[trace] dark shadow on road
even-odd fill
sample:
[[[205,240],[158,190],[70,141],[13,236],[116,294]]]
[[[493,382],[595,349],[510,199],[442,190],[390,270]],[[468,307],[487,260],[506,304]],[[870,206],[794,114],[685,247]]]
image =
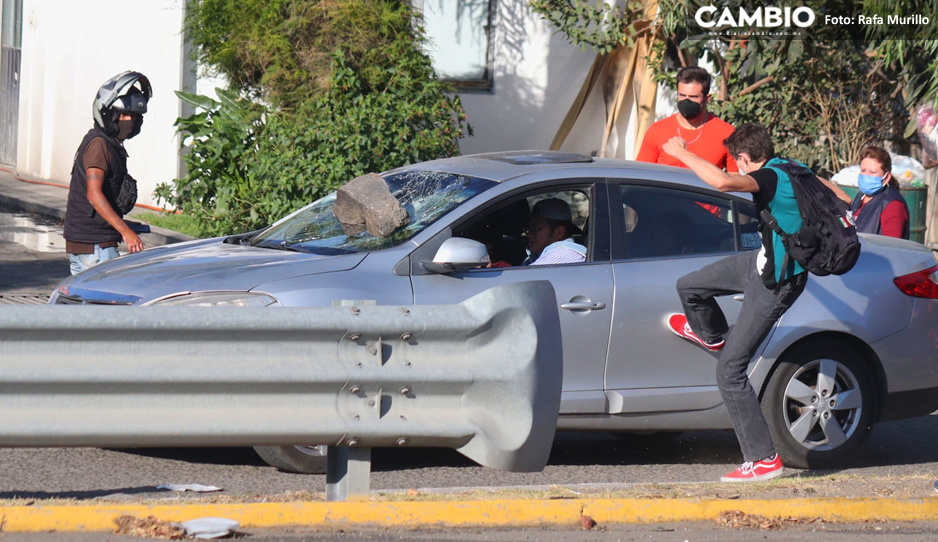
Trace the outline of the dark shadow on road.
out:
[[[168,490],[160,489],[155,486],[142,486],[140,487],[77,491],[49,492],[42,491],[22,492],[0,492],[0,499],[38,500],[53,499],[74,499],[78,500],[89,499],[100,499],[106,497],[110,500],[120,501],[122,496],[133,496],[138,497],[145,494],[151,494],[155,497],[172,495],[174,492]]]
[[[263,466],[267,464],[249,447],[219,447],[209,448],[199,447],[197,448],[130,448],[108,449],[112,451],[147,457],[180,461],[195,464],[225,465]]]
[[[70,275],[70,267],[68,255],[63,253],[47,253],[31,251],[15,243],[0,240],[0,293],[41,293],[50,294],[59,283]]]
[[[549,465],[559,466],[620,465],[677,465],[692,464],[709,465],[734,464],[742,461],[735,434],[729,430],[647,434],[586,432],[558,432],[549,459]],[[806,475],[824,475],[847,469],[938,463],[938,416],[931,415],[876,425],[868,439],[844,460],[841,469],[801,471]],[[377,448],[372,452],[372,472],[388,472],[447,467],[454,468],[477,467],[475,463],[455,450],[439,448]],[[250,447],[233,448],[145,448],[112,450],[117,452],[156,458],[176,460],[194,464],[266,466]]]

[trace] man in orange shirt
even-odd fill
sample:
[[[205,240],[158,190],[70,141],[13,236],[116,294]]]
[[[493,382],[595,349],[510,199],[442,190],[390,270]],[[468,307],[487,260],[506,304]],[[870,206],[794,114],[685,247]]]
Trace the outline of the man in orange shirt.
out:
[[[678,113],[654,123],[650,126],[645,135],[635,160],[687,168],[685,164],[662,150],[662,146],[674,136],[678,136],[685,141],[686,148],[697,156],[729,172],[738,172],[738,167],[734,158],[730,156],[722,142],[734,132],[734,127],[711,114],[705,109],[710,99],[711,77],[707,71],[698,67],[685,67],[680,70],[676,77],[677,83]]]

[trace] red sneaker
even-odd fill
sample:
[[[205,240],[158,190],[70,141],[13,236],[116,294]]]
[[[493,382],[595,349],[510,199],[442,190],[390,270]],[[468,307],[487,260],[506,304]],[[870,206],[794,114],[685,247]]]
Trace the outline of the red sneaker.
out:
[[[722,477],[720,482],[748,482],[768,480],[782,475],[784,471],[784,467],[778,453],[772,456],[757,462],[747,462],[734,471]]]
[[[725,344],[725,340],[721,339],[713,343],[708,343],[696,335],[691,329],[689,325],[685,314],[678,313],[670,314],[667,320],[667,324],[670,330],[677,335],[693,342],[711,351],[719,351]]]

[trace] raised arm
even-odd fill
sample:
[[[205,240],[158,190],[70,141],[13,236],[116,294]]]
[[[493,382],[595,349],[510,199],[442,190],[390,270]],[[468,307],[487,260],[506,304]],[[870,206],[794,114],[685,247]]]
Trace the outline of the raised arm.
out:
[[[729,173],[719,168],[713,164],[687,150],[685,143],[680,137],[674,136],[663,147],[664,151],[675,158],[682,161],[686,165],[705,182],[714,188],[722,192],[744,192],[753,193],[759,191],[759,186],[751,176],[737,173]]]

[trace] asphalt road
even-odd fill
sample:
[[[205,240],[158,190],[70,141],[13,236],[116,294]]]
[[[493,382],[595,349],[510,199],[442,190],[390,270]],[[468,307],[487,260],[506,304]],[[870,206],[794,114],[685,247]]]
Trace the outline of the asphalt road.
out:
[[[667,484],[713,482],[740,462],[738,446],[731,431],[688,432],[671,439],[629,439],[602,433],[559,433],[547,468],[539,473],[508,473],[480,467],[450,449],[379,449],[374,451],[371,480],[372,492],[466,488],[503,488],[515,486],[567,486],[572,497],[584,488],[620,488],[638,484]],[[156,489],[157,484],[203,484],[223,487],[223,495],[254,499],[294,492],[324,492],[325,476],[285,474],[265,465],[249,448],[147,449],[106,450],[102,449],[6,449],[0,449],[0,498],[63,498],[120,500],[144,498],[174,500],[199,498],[191,494],[180,495]],[[789,470],[788,476],[821,480],[832,476],[855,484],[864,480],[887,479],[889,488],[856,484],[855,495],[834,493],[830,496],[888,496],[901,482],[913,496],[935,496],[934,482],[938,477],[938,415],[878,425],[866,443],[838,470],[815,471]],[[814,496],[827,496],[824,492],[842,487],[838,481],[835,488],[814,489]],[[712,485],[725,496],[736,487]]]
[[[571,433],[558,435],[548,467],[542,473],[506,473],[480,467],[451,450],[406,449],[376,450],[373,456],[371,488],[379,491],[436,488],[584,485],[619,487],[634,484],[660,483],[664,484],[710,482],[739,465],[741,458],[736,441],[731,431],[689,432],[673,438],[631,436],[624,438],[603,433]],[[66,449],[0,449],[0,498],[20,497],[31,498],[124,498],[128,496],[178,499],[154,487],[166,483],[197,483],[220,486],[226,495],[272,495],[298,491],[322,492],[326,482],[323,475],[304,476],[281,473],[263,463],[250,448],[224,449],[181,449],[112,450]],[[915,496],[935,495],[932,483],[938,476],[938,415],[878,425],[869,440],[836,473],[850,478],[907,477],[907,484],[922,486]],[[67,256],[60,252],[37,252],[0,239],[0,304],[18,299],[36,300],[49,293],[68,272]],[[815,472],[790,469],[790,476],[826,475],[836,471]]]
[[[0,296],[31,296],[48,295],[60,281],[70,275],[68,255],[63,252],[41,252],[28,249],[19,244],[0,238]]]
[[[386,531],[366,530],[316,531],[303,529],[287,532],[272,530],[239,530],[234,538],[245,538],[253,542],[383,542],[402,541],[425,542],[614,542],[639,541],[674,542],[745,542],[755,540],[786,542],[794,540],[821,540],[827,542],[930,542],[938,539],[938,522],[907,522],[888,524],[834,524],[790,525],[776,530],[742,529],[724,527],[712,522],[690,522],[673,524],[613,525],[589,531],[562,529],[512,529],[418,530],[402,530]],[[98,533],[3,533],[3,542],[61,542],[140,541],[139,537]]]

